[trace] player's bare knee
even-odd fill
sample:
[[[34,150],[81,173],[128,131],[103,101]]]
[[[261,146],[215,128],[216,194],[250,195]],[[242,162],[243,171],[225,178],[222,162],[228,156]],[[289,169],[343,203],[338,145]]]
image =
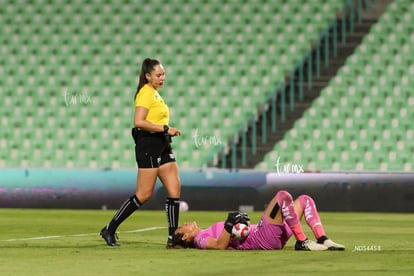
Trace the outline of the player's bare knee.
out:
[[[152,194],[144,194],[137,192],[136,191],[136,196],[138,199],[142,204],[149,200],[151,198]]]

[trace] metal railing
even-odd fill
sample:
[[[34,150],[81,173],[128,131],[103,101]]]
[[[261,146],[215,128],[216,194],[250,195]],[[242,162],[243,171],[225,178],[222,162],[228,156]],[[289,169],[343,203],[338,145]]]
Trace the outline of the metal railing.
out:
[[[237,169],[237,159],[240,158],[241,166],[246,166],[247,162],[247,150],[250,148],[251,154],[255,155],[257,152],[257,136],[258,136],[256,123],[261,116],[261,143],[265,144],[268,138],[267,119],[266,114],[270,108],[270,134],[276,133],[278,117],[280,116],[280,121],[285,122],[286,118],[287,108],[290,112],[295,110],[295,95],[301,102],[304,97],[305,90],[311,90],[313,87],[312,79],[316,77],[320,77],[321,71],[321,66],[328,67],[330,63],[330,56],[336,57],[338,53],[338,48],[339,34],[341,44],[346,44],[347,33],[354,33],[354,22],[361,23],[363,11],[368,9],[370,3],[376,0],[346,0],[342,8],[340,21],[342,29],[338,30],[338,18],[333,18],[326,28],[321,33],[313,48],[311,48],[289,73],[288,82],[282,81],[278,84],[274,90],[270,92],[258,109],[257,113],[252,115],[238,130],[228,141],[228,144],[223,146],[212,153],[211,158],[207,161],[207,165],[216,166],[219,162],[221,168],[226,168],[228,152],[230,152],[230,159],[231,169]],[[280,93],[280,113],[277,112],[277,97]],[[295,76],[296,72],[298,75],[297,81],[298,91],[295,91]],[[251,147],[247,147],[248,133],[250,127],[250,146]],[[237,146],[240,140],[241,145],[239,157],[237,153]],[[304,78],[306,74],[307,87],[304,87],[305,83]],[[289,92],[289,103],[285,101]]]

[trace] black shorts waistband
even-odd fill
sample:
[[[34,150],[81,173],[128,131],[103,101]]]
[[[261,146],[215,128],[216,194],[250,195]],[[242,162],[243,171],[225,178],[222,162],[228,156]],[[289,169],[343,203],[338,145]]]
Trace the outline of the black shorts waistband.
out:
[[[143,130],[136,128],[132,128],[132,135],[134,139],[137,139],[139,137],[157,137],[166,138],[167,140],[167,141],[171,142],[171,136],[164,132],[151,132]]]

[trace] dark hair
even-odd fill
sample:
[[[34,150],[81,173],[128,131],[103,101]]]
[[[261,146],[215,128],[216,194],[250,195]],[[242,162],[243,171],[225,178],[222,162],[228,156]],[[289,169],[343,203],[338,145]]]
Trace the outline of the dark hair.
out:
[[[161,63],[158,60],[149,58],[145,58],[143,62],[141,67],[141,71],[139,76],[139,80],[137,88],[134,99],[135,99],[140,90],[148,81],[145,75],[148,73],[150,73],[155,69],[153,68]]]
[[[195,248],[194,242],[192,241],[186,241],[182,240],[183,234],[181,233],[177,233],[179,234],[173,234],[172,239],[173,247],[178,249],[179,248]]]

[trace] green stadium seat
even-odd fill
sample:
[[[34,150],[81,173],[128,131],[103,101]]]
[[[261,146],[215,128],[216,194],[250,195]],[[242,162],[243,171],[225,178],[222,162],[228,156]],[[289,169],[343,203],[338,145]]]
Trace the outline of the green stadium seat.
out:
[[[317,137],[310,135],[305,139],[315,139],[309,143],[312,147],[316,145],[317,149],[315,161],[306,163],[308,167],[317,167],[326,169],[382,171],[410,171],[413,153],[412,132],[409,131],[411,122],[407,118],[413,118],[412,113],[413,101],[407,93],[411,78],[404,74],[413,62],[408,52],[406,29],[401,21],[410,21],[412,16],[404,13],[406,6],[398,3],[392,3],[389,8],[355,52],[347,61],[327,88],[323,90],[320,97],[304,115],[303,121],[307,124],[316,126],[321,131]],[[323,142],[314,142],[321,137],[324,142],[330,141],[330,148],[324,147]],[[286,148],[285,153],[292,156],[296,153],[293,149]],[[332,160],[333,164],[330,169],[325,160]],[[302,142],[297,142],[292,148],[297,148]],[[295,124],[294,128],[300,129],[300,124]],[[319,128],[320,124],[326,128]],[[280,144],[285,144],[283,139]]]
[[[132,99],[140,63],[145,56],[157,56],[165,65],[168,73],[169,83],[162,91],[174,114],[172,119],[190,132],[201,124],[207,128],[206,133],[219,133],[224,141],[238,131],[240,125],[255,114],[256,108],[292,68],[334,16],[336,10],[342,6],[343,1],[322,4],[305,1],[286,1],[279,5],[263,1],[244,2],[234,1],[213,1],[200,4],[190,1],[173,1],[163,2],[159,0],[150,4],[159,4],[159,15],[153,16],[150,5],[144,3],[138,7],[130,3],[89,1],[87,6],[78,1],[64,5],[57,3],[48,3],[53,18],[45,15],[39,20],[24,8],[14,8],[2,15],[2,24],[11,25],[17,16],[24,24],[17,27],[15,39],[27,48],[27,52],[18,55],[9,47],[16,44],[8,39],[1,39],[9,48],[0,60],[0,72],[7,76],[0,80],[0,96],[20,97],[14,94],[18,86],[33,87],[27,103],[14,105],[22,111],[29,105],[41,105],[45,113],[37,120],[32,113],[34,128],[62,128],[62,134],[53,133],[41,134],[39,138],[53,141],[68,134],[73,144],[68,153],[60,147],[45,144],[43,149],[35,148],[37,158],[29,165],[52,167],[98,167],[117,166],[135,168],[134,158],[131,154],[130,130],[133,113]],[[210,157],[212,148],[193,148],[191,135],[183,135],[176,147],[189,167],[201,167]],[[81,93],[90,93],[93,101],[86,105],[76,105],[66,106],[62,98],[63,87]],[[5,123],[11,125],[23,125],[29,114],[20,119],[16,111],[1,107],[0,115],[9,119]],[[313,119],[307,121],[309,129],[318,124],[317,118],[326,126],[339,125],[339,119],[323,116],[318,112]],[[29,3],[37,13],[44,9],[40,0]],[[12,163],[19,166],[19,149],[14,148]],[[101,131],[108,131],[108,139],[120,145],[108,144]],[[209,99],[203,105],[199,100],[199,95],[203,95]],[[63,127],[68,124],[79,131],[71,132]],[[124,138],[116,138],[111,131],[121,132]],[[302,145],[291,143],[290,149],[300,149]],[[237,16],[228,17],[231,10],[238,10]],[[286,28],[291,28],[293,35],[285,34]],[[330,100],[326,106],[334,106],[335,100]],[[109,152],[108,147],[117,147],[117,151]],[[27,80],[23,77],[28,73],[33,76]],[[10,72],[1,72],[2,68],[9,68]],[[396,33],[395,38],[399,42],[401,35]],[[25,67],[25,72],[19,72],[19,67]],[[135,27],[134,20],[143,24]],[[231,73],[228,69],[229,65],[235,68]],[[324,162],[330,158],[325,152]],[[397,125],[402,126],[404,121],[399,120]],[[12,143],[20,144],[20,138]],[[306,135],[298,132],[299,137]]]

